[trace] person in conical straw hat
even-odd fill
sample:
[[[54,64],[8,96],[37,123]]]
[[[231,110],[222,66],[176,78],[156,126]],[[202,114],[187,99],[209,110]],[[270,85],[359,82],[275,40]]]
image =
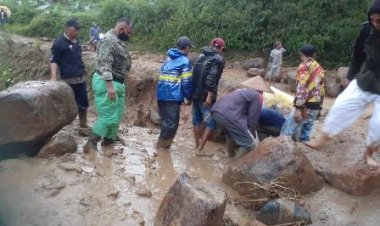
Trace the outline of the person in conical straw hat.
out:
[[[227,94],[218,100],[211,109],[211,113],[214,119],[217,121],[218,125],[225,129],[227,135],[228,153],[230,157],[238,156],[242,156],[253,150],[256,146],[254,134],[256,134],[256,129],[260,115],[263,102],[263,92],[272,92],[270,88],[261,77],[258,76],[248,80],[240,84],[240,88]]]

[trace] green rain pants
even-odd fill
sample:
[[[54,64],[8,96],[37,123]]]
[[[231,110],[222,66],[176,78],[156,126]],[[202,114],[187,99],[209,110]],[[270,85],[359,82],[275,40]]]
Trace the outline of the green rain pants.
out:
[[[116,97],[114,100],[110,100],[108,96],[107,91],[106,81],[102,80],[100,75],[95,72],[92,78],[92,88],[94,93],[95,99],[95,105],[98,116],[98,118],[93,128],[93,133],[101,137],[109,139],[114,140],[116,139],[120,124],[122,120],[125,106],[125,85],[117,82],[113,82],[113,85],[116,92]]]

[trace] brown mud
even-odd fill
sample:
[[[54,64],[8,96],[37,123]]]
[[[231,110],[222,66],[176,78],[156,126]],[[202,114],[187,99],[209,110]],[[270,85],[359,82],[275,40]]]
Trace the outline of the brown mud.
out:
[[[206,147],[206,151],[213,154],[213,157],[200,158],[195,156],[191,127],[191,107],[183,107],[179,132],[170,151],[156,151],[154,147],[159,130],[146,120],[149,110],[155,107],[155,90],[154,81],[161,62],[165,59],[165,55],[160,55],[132,52],[133,66],[128,83],[128,99],[126,117],[121,127],[120,136],[126,144],[118,143],[113,147],[103,148],[97,153],[83,154],[82,147],[86,139],[78,136],[76,138],[80,147],[77,153],[46,159],[25,157],[0,161],[0,225],[20,226],[25,225],[148,225],[152,225],[160,202],[179,174],[185,172],[191,176],[201,177],[207,180],[219,183],[225,187],[229,198],[226,215],[242,226],[248,225],[253,220],[250,212],[232,204],[236,194],[221,182],[221,177],[230,161],[222,144],[209,142]],[[323,189],[306,197],[306,206],[310,211],[314,226],[327,225],[378,226],[380,221],[380,191],[366,196],[352,196],[325,185]],[[340,151],[342,159],[355,158],[361,162],[370,112],[369,110],[354,126],[338,137],[336,142],[331,145],[332,151]],[[222,85],[225,89],[246,79],[246,73],[237,63],[228,64],[223,76]],[[141,104],[147,128],[134,127],[133,125]],[[77,134],[77,120],[65,128],[73,134]],[[344,141],[357,152],[343,152],[340,147]],[[339,164],[341,160],[333,159],[327,155],[321,161]],[[91,63],[94,55],[86,52],[85,59]],[[95,116],[91,108],[90,124],[94,122]],[[333,99],[328,99],[325,104],[326,108],[333,103]],[[283,84],[276,84],[284,90],[288,87]],[[356,136],[354,140],[359,142],[353,142],[352,136]],[[320,129],[320,121],[316,127]]]

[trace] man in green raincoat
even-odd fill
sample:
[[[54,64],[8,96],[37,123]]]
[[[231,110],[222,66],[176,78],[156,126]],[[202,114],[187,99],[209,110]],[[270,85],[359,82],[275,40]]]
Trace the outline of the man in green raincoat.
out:
[[[129,40],[129,36],[132,34],[133,28],[131,21],[128,18],[124,17],[119,19],[115,27],[106,33],[104,39],[99,42],[97,52],[97,59],[96,70],[92,78],[92,86],[95,97],[95,104],[98,118],[89,137],[89,139],[84,148],[84,152],[93,151],[97,151],[97,143],[103,137],[103,141],[102,145],[110,145],[116,140],[119,127],[123,117],[125,102],[125,87],[124,83],[129,71],[131,67],[131,60],[126,42]]]

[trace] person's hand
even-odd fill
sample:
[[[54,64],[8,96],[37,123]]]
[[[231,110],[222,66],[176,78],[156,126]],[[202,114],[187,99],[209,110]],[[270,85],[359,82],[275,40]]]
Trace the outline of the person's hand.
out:
[[[303,122],[302,121],[303,119],[301,110],[300,109],[296,109],[294,117],[294,121],[297,123]]]
[[[209,107],[212,103],[212,99],[211,96],[208,96],[206,100],[203,104],[205,107]]]
[[[113,85],[112,81],[107,81],[107,94],[108,96],[111,101],[115,99],[116,97],[116,92]]]

